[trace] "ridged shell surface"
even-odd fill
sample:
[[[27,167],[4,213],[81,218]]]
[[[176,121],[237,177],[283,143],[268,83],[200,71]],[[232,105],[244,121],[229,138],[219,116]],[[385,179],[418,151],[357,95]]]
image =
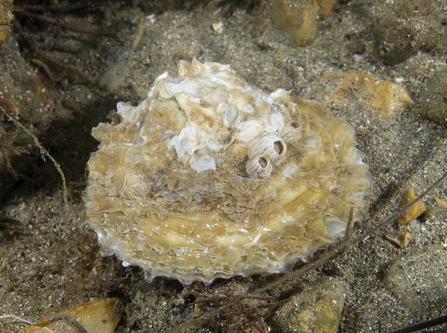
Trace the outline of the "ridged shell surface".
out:
[[[371,183],[367,165],[362,162],[362,155],[355,147],[354,129],[343,120],[335,118],[321,104],[295,98],[293,93],[280,89],[268,95],[236,76],[229,66],[216,63],[179,62],[179,76],[173,79],[166,72],[157,78],[147,98],[135,107],[127,103],[118,103],[116,124],[100,123],[91,133],[100,143],[98,150],[92,154],[88,163],[89,173],[88,184],[84,197],[89,222],[98,234],[99,241],[106,254],[116,254],[125,264],[142,266],[148,277],[163,276],[177,279],[186,285],[196,280],[208,284],[217,278],[283,272],[291,268],[297,260],[306,258],[319,248],[333,242],[344,233],[352,206],[357,215],[367,204],[365,197],[370,193]]]

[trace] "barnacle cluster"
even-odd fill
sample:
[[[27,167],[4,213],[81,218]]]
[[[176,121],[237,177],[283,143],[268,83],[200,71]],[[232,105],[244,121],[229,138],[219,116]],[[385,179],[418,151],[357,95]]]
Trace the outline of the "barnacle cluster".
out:
[[[236,76],[229,66],[216,63],[201,63],[195,60],[190,63],[180,60],[178,78],[172,78],[166,72],[157,78],[147,98],[135,107],[127,103],[118,103],[115,124],[100,123],[91,133],[101,143],[88,162],[89,177],[85,197],[88,220],[97,233],[105,254],[115,254],[127,264],[142,266],[148,277],[165,276],[178,279],[186,285],[196,280],[211,283],[215,278],[287,271],[299,259],[308,258],[315,250],[335,241],[345,230],[351,207],[358,213],[366,206],[371,184],[367,165],[362,162],[362,155],[355,147],[354,130],[344,120],[335,118],[319,103],[301,100],[293,93],[280,89],[268,95]]]

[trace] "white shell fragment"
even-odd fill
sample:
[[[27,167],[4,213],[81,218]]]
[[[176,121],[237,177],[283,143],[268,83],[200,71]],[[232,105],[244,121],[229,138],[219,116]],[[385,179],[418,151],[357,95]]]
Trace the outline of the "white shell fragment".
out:
[[[135,108],[128,103],[117,103],[120,124],[100,124],[91,132],[100,143],[98,151],[93,153],[88,163],[89,177],[85,197],[88,218],[106,254],[115,254],[127,264],[142,266],[148,278],[162,276],[178,279],[185,285],[197,280],[208,284],[217,278],[282,272],[291,268],[296,261],[310,256],[315,250],[334,241],[344,233],[351,206],[357,215],[367,204],[365,198],[370,192],[371,183],[367,165],[361,162],[362,155],[355,147],[354,130],[342,120],[335,118],[319,103],[290,98],[290,92],[281,89],[267,95],[236,76],[229,66],[216,63],[201,63],[180,61],[178,78],[172,78],[166,72],[157,78],[148,97]]]

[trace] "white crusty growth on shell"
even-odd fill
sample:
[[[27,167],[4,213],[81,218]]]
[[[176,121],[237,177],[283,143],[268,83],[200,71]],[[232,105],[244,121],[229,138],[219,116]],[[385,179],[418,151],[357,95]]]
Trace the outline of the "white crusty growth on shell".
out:
[[[272,99],[263,93],[255,91],[256,95],[248,94],[244,97],[244,92],[250,91],[251,87],[241,87],[240,93],[229,95],[228,90],[239,86],[228,66],[220,65],[219,71],[211,72],[203,72],[200,78],[196,76],[185,76],[187,72],[185,63],[180,62],[180,75],[185,77],[181,80],[168,78],[165,74],[157,78],[154,89],[149,93],[149,98],[174,99],[185,114],[188,120],[185,127],[178,134],[168,140],[167,147],[175,149],[178,158],[197,172],[202,172],[209,169],[216,170],[216,162],[221,154],[234,144],[242,145],[249,153],[245,170],[249,176],[265,179],[270,177],[275,165],[279,165],[285,153],[285,145],[280,136],[284,130],[284,119],[281,105],[276,105]],[[254,113],[253,98],[258,99],[257,108],[264,103],[275,107],[266,110],[264,114]],[[204,67],[204,65],[196,63],[195,67]]]
[[[354,131],[347,123],[334,117],[320,104],[291,98],[290,93],[281,89],[267,95],[236,76],[229,66],[216,63],[179,62],[179,77],[174,79],[165,73],[157,78],[148,98],[135,107],[127,103],[118,103],[117,110],[120,120],[118,125],[102,123],[93,129],[92,135],[101,143],[89,161],[89,178],[85,196],[88,217],[106,254],[115,254],[127,264],[142,266],[148,277],[165,276],[179,279],[184,285],[196,280],[211,283],[215,278],[232,276],[282,272],[288,269],[299,259],[305,259],[317,249],[334,241],[344,232],[351,206],[358,212],[366,206],[365,196],[369,193],[371,185],[367,166],[361,162],[362,155],[355,147]]]

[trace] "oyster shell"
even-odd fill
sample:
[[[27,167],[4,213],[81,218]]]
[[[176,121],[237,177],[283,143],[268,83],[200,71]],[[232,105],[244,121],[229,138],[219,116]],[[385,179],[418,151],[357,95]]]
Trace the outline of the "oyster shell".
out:
[[[229,66],[216,63],[201,63],[195,60],[190,63],[180,60],[178,78],[173,78],[164,73],[157,78],[148,98],[135,107],[127,103],[117,103],[120,124],[101,123],[91,132],[100,143],[98,151],[92,154],[88,163],[89,173],[88,184],[84,197],[89,222],[96,232],[105,254],[116,254],[125,264],[142,266],[148,278],[162,276],[178,279],[185,285],[198,280],[208,284],[217,278],[283,272],[293,266],[296,261],[310,256],[316,249],[333,242],[344,233],[351,206],[358,214],[366,205],[365,196],[370,192],[371,184],[367,165],[362,162],[362,154],[355,146],[354,129],[343,120],[335,118],[319,103],[290,98],[290,92],[280,89],[268,95],[236,76]]]

